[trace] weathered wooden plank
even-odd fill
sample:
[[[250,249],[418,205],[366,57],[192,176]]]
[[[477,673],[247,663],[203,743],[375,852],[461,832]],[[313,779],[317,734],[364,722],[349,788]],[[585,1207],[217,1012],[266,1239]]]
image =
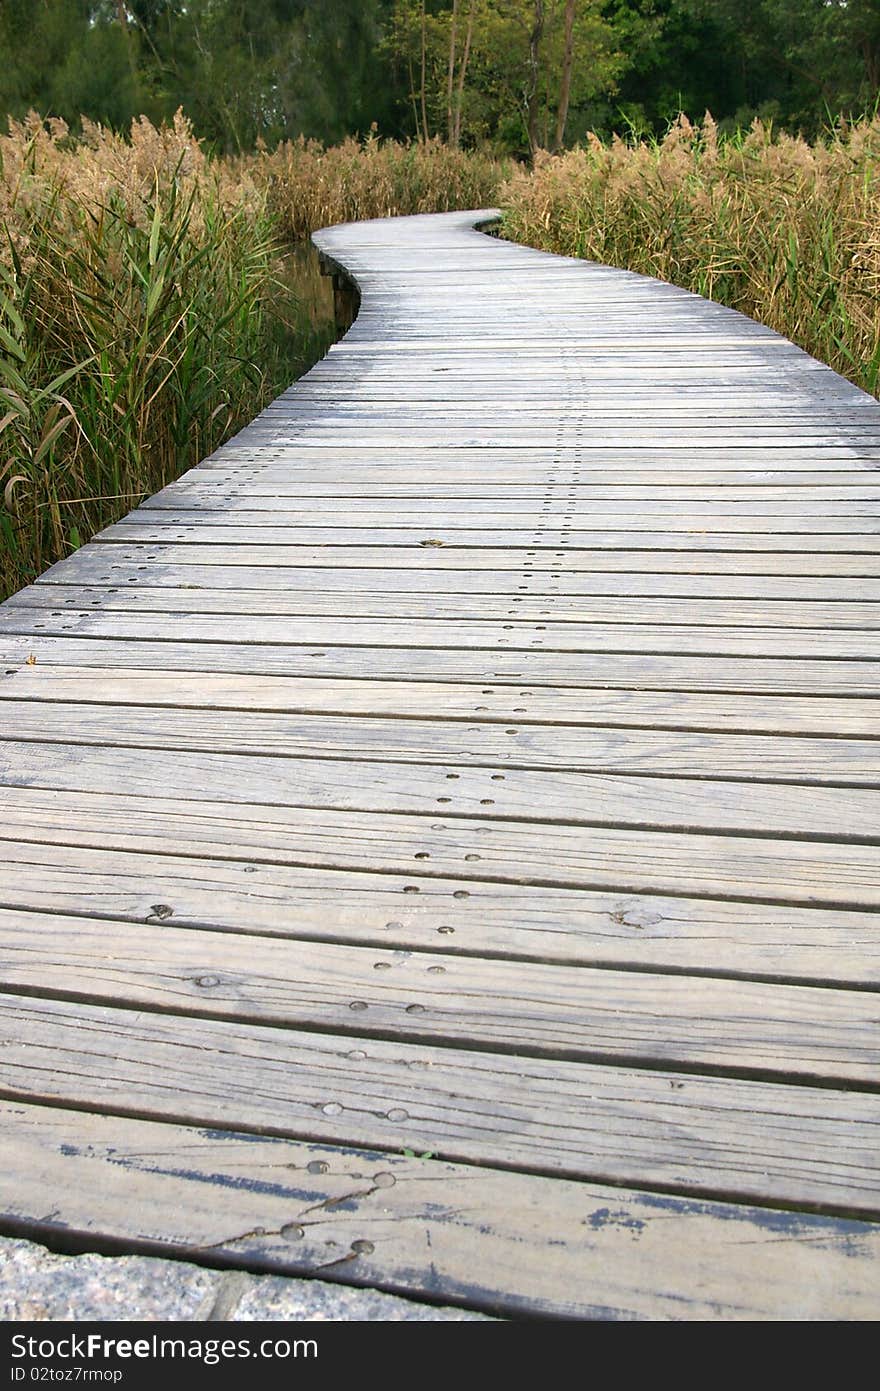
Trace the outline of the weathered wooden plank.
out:
[[[690,549],[663,552],[652,549],[590,550],[540,547],[490,549],[442,544],[404,546],[394,549],[393,566],[402,570],[515,571],[527,579],[529,570],[565,572],[572,575],[596,573],[713,574],[880,577],[880,558],[867,553],[852,554],[801,548],[800,553],[783,551],[730,552],[700,547],[695,538]],[[388,570],[391,557],[387,547],[378,545],[344,546],[339,545],[270,547],[257,545],[186,544],[94,544],[54,567],[71,583],[81,560],[97,553],[105,564],[130,564],[148,571],[151,562],[179,566],[215,564],[276,569],[299,566]]]
[[[430,396],[418,382],[409,390],[402,390],[398,400],[391,399],[388,388],[354,393],[347,399],[338,390],[317,394],[306,382],[296,396],[274,401],[263,413],[264,423],[277,421],[282,428],[306,423],[335,428],[366,416],[369,427],[394,430],[411,419],[421,424],[443,427],[449,422],[471,428],[515,420],[530,429],[556,425],[570,403],[568,398],[550,391],[532,399],[477,388],[468,393],[460,387],[454,399],[446,403],[440,394]],[[668,393],[642,390],[626,400],[619,388],[591,394],[588,419],[591,426],[618,430],[631,424],[636,410],[654,423],[679,425],[686,431],[694,427],[694,404],[700,404],[700,429],[742,425],[744,415],[759,412],[764,426],[792,425],[797,433],[812,422],[816,433],[840,425],[848,432],[861,421],[850,400],[821,399],[801,411],[780,393],[775,397],[753,392],[711,394],[711,388],[678,400]],[[863,409],[863,423],[871,429],[872,413],[867,403]]]
[[[880,785],[880,740],[705,732],[699,730],[529,724],[513,725],[421,719],[416,706],[410,718],[293,714],[258,711],[235,712],[62,702],[34,704],[9,699],[2,708],[18,740],[90,743],[120,748],[130,746],[276,755],[288,758],[337,757],[353,760],[408,761],[507,768],[659,774],[695,777],[779,780],[875,787]]]
[[[180,496],[189,488],[212,491],[253,483],[256,496],[277,484],[280,496],[300,496],[295,485],[301,480],[309,485],[376,485],[406,483],[417,486],[419,476],[442,489],[452,485],[472,485],[476,477],[517,490],[523,485],[538,486],[543,495],[549,486],[666,485],[688,486],[779,485],[858,483],[869,486],[876,482],[876,462],[851,450],[811,452],[807,458],[795,449],[774,448],[771,461],[765,451],[713,449],[711,459],[685,451],[640,455],[636,461],[625,451],[583,450],[562,444],[552,452],[537,446],[528,452],[493,450],[490,443],[478,451],[459,450],[440,453],[427,449],[364,451],[351,444],[340,445],[330,460],[317,458],[304,446],[282,447],[266,439],[259,448],[228,444],[221,455],[210,456],[169,486],[169,496]],[[154,500],[167,495],[164,489]]]
[[[219,754],[131,747],[125,749],[57,742],[42,748],[29,742],[0,741],[0,778],[6,786],[123,794],[143,801],[167,795],[193,802],[272,804],[276,808],[316,807],[486,818],[507,817],[586,825],[599,824],[654,828],[877,841],[880,821],[880,795],[873,789],[794,784],[634,776],[470,767],[462,764],[394,763],[378,760],[361,763],[311,757],[296,761],[256,755]]]
[[[782,505],[794,512],[804,509],[813,512],[827,503],[876,504],[880,499],[880,482],[864,472],[841,473],[829,482],[825,474],[758,474],[743,480],[707,470],[699,474],[699,484],[689,475],[664,482],[654,473],[618,476],[609,470],[601,482],[568,480],[563,484],[502,480],[490,472],[481,481],[459,482],[437,478],[432,485],[432,497],[458,505],[503,505],[505,511],[533,511],[548,498],[572,499],[580,506],[596,501],[637,505],[645,502],[699,504],[722,503],[727,507]],[[402,473],[383,482],[383,470],[350,469],[343,473],[339,467],[314,475],[292,467],[284,474],[274,470],[268,482],[265,466],[254,463],[248,485],[241,490],[187,474],[148,499],[151,510],[197,509],[222,505],[234,511],[268,513],[294,499],[298,504],[319,505],[325,510],[340,501],[364,498],[383,503],[399,498],[410,503],[424,499],[425,485]]]
[[[489,722],[619,726],[785,734],[810,734],[880,738],[880,698],[833,698],[737,694],[736,699],[718,694],[599,689],[480,687],[452,683],[236,675],[222,672],[170,672],[132,668],[60,667],[38,664],[0,671],[0,700],[61,701],[240,711],[373,715],[411,717],[415,709],[421,718]]]
[[[549,653],[537,649],[507,651],[465,650],[414,647],[306,646],[249,643],[162,641],[84,637],[55,637],[40,633],[0,634],[0,668],[10,672],[33,659],[32,664],[131,667],[186,671],[218,671],[231,673],[398,679],[402,670],[414,681],[464,681],[482,687],[487,681],[577,688],[608,687],[660,691],[719,691],[779,694],[876,697],[880,681],[880,663],[867,661],[803,660],[778,657],[668,656],[660,654],[594,653]]]
[[[371,368],[377,364],[389,370],[406,366],[430,350],[431,369],[435,372],[445,364],[466,373],[472,365],[488,361],[496,373],[499,354],[526,374],[532,368],[559,363],[559,330],[549,329],[545,337],[524,345],[521,337],[488,333],[486,326],[473,323],[473,338],[459,336],[451,346],[448,333],[430,331],[396,339],[384,335],[379,342],[373,334],[355,331],[333,347],[332,356],[338,365],[367,357]],[[626,334],[573,337],[566,346],[578,354],[579,366],[588,369],[614,352],[615,378],[624,382],[630,367],[638,365],[653,373],[661,358],[667,366],[689,367],[696,357],[704,368],[743,367],[784,369],[787,364],[800,368],[802,360],[790,345],[764,337],[759,344],[743,342],[741,334],[727,341],[705,337],[700,345],[702,351],[696,351],[691,324],[679,345],[667,338],[650,343],[638,342],[638,331],[634,324],[628,343]],[[740,427],[760,433],[763,427],[761,422],[747,417]],[[642,433],[651,433],[651,423],[641,425]],[[702,427],[698,418],[691,423],[696,431]],[[367,322],[362,318],[357,328],[363,330]]]
[[[465,381],[463,373],[456,373],[449,417],[444,413],[442,396],[424,376],[404,377],[400,395],[401,415],[396,415],[386,372],[384,378],[355,385],[349,399],[340,388],[339,374],[323,373],[302,382],[298,391],[281,396],[265,408],[260,418],[264,422],[281,418],[295,421],[324,411],[323,419],[335,423],[340,417],[363,412],[364,401],[376,404],[370,419],[393,423],[405,417],[413,402],[425,405],[427,419],[465,418],[480,423],[479,408],[481,400],[491,412],[512,405],[511,416],[540,421],[551,414],[554,424],[572,401],[562,382],[536,394],[501,390],[497,375],[485,390]],[[868,399],[855,393],[820,394],[799,414],[797,396],[778,387],[774,392],[759,385],[743,390],[741,399],[731,391],[713,387],[706,378],[700,396],[706,409],[697,422],[702,428],[718,420],[732,420],[740,427],[758,412],[763,425],[789,421],[801,427],[812,420],[823,427],[840,422],[850,428],[862,423],[870,428],[874,420]],[[694,387],[680,398],[666,386],[642,381],[632,395],[645,427],[659,419],[682,417],[694,426],[696,413],[689,408],[696,393]],[[591,391],[585,414],[590,423],[609,420],[630,424],[623,387],[624,374],[604,381],[600,389]],[[618,341],[611,350],[615,352],[622,346]],[[650,409],[658,406],[656,418]]]
[[[532,431],[560,424],[560,401],[544,390],[531,392],[529,401],[485,384],[467,393],[460,382],[455,396],[447,402],[418,383],[392,400],[390,385],[356,392],[347,400],[338,385],[318,391],[305,382],[297,398],[280,399],[264,411],[263,424],[277,424],[279,431],[302,426],[340,427],[367,416],[371,427],[392,428],[393,424],[414,421],[441,432],[448,422],[473,430],[482,424],[514,421]],[[800,430],[812,423],[817,433],[841,426],[848,432],[860,418],[849,401],[818,401],[811,409],[799,410],[779,396],[740,394],[732,388],[714,393],[707,387],[675,402],[669,391],[633,391],[628,402],[620,383],[606,383],[602,393],[594,392],[589,413],[590,426],[618,431],[629,423],[637,411],[665,425],[691,428],[696,407],[700,410],[702,428],[717,428],[722,441],[728,428],[753,428],[753,415],[758,411],[768,426],[793,426]],[[870,429],[870,411],[866,408],[863,418]]]
[[[743,601],[719,598],[677,600],[666,597],[629,598],[623,605],[618,597],[580,598],[556,593],[508,595],[486,595],[427,593],[419,595],[394,594],[355,588],[342,592],[324,589],[239,591],[222,588],[197,590],[138,585],[117,587],[110,593],[105,588],[68,586],[63,594],[56,585],[34,585],[13,599],[13,607],[44,610],[53,618],[65,612],[129,611],[166,615],[187,614],[236,614],[347,617],[384,617],[478,621],[495,620],[536,623],[547,617],[552,623],[663,624],[678,626],[768,627],[823,629],[849,628],[861,630],[880,628],[880,602],[856,599],[829,602],[774,600]]]
[[[672,424],[643,429],[621,425],[617,431],[601,426],[585,426],[578,432],[578,443],[583,447],[609,448],[626,447],[637,459],[640,452],[653,452],[675,446],[707,451],[722,443],[731,448],[760,449],[772,459],[777,443],[787,448],[793,441],[801,448],[803,457],[809,458],[813,451],[850,447],[858,452],[876,451],[880,443],[880,428],[830,426],[820,433],[808,424],[800,429],[789,425],[767,426],[751,430],[734,427],[701,430],[697,425],[686,429]],[[480,447],[486,427],[492,428],[496,448],[525,450],[535,443],[546,443],[552,427],[504,427],[501,421],[475,423],[472,427],[447,425],[442,429],[427,424],[420,432],[417,420],[409,420],[403,428],[370,428],[363,421],[358,424],[359,445],[383,450],[419,442],[419,437],[436,450]],[[322,428],[315,422],[308,422],[308,447],[315,451],[334,451],[347,439],[344,426]],[[272,441],[281,445],[296,444],[306,437],[305,426],[278,424]]]
[[[75,568],[63,561],[49,569],[36,584],[16,594],[16,602],[52,606],[52,596],[43,594],[44,589],[71,591],[69,595],[55,593],[55,607],[87,588],[101,590],[101,602],[129,603],[124,594],[131,586],[136,594],[150,595],[155,588],[178,589],[198,603],[197,590],[219,590],[237,600],[243,590],[258,590],[268,601],[279,604],[303,594],[361,594],[434,595],[439,603],[446,595],[469,595],[477,604],[484,596],[533,602],[551,595],[559,601],[581,598],[669,597],[684,600],[762,600],[766,622],[773,622],[776,602],[787,601],[819,602],[832,617],[831,605],[848,601],[866,605],[880,600],[880,579],[873,577],[768,575],[654,574],[647,572],[576,573],[565,570],[472,570],[414,569],[304,566],[168,565],[152,560],[146,574],[138,569],[137,551],[130,562],[115,561],[115,552],[96,548],[77,554]],[[628,605],[618,604],[619,621],[625,621]]]
[[[877,1144],[880,1098],[866,1093],[675,1072],[593,1065],[291,1030],[8,995],[0,999],[0,1091],[8,1101],[94,1107],[125,1115],[364,1148],[434,1154],[450,1162],[478,1163],[728,1200],[769,1202],[842,1215],[875,1217],[880,1209],[880,1168]]]
[[[658,971],[844,986],[880,986],[880,939],[874,912],[527,886],[512,884],[407,877],[406,881],[383,874],[150,854],[145,852],[5,840],[0,873],[0,925],[36,911],[51,912],[72,942],[83,914],[139,924],[160,922],[183,930],[193,928],[403,951],[442,951],[454,955]],[[159,888],[167,902],[156,903]]]
[[[659,518],[652,529],[650,517],[642,527],[589,527],[560,519],[555,526],[545,521],[535,528],[513,527],[450,526],[442,517],[436,525],[428,508],[421,520],[414,516],[411,525],[364,521],[360,526],[354,516],[334,525],[317,523],[288,526],[245,527],[231,523],[222,528],[222,545],[256,545],[281,552],[308,546],[413,546],[439,539],[446,545],[463,549],[511,547],[527,550],[535,544],[551,550],[562,545],[575,549],[612,550],[640,547],[645,549],[774,552],[799,552],[806,537],[816,551],[871,555],[876,549],[878,529],[871,518],[792,519],[786,531],[768,521],[763,532],[754,524],[757,519],[685,517],[678,528],[671,525],[673,518]],[[165,542],[211,544],[218,542],[217,529],[202,522],[196,525],[149,524],[134,514],[99,533],[93,544]]]
[[[486,881],[644,893],[662,893],[859,909],[880,907],[880,848],[875,844],[793,839],[784,842],[758,837],[599,827],[581,828],[530,822],[473,819],[426,822],[424,818],[303,809],[294,817],[287,808],[239,806],[233,820],[221,808],[161,798],[139,805],[129,797],[73,794],[63,797],[43,789],[0,786],[0,837],[6,839],[173,853],[201,857],[395,873],[404,877],[403,892],[419,893],[420,885],[408,883],[408,875],[457,880],[454,892],[466,892]]]
[[[78,919],[74,941],[52,917],[26,914],[0,922],[0,989],[213,1019],[503,1052],[521,1056],[712,1070],[740,1076],[761,1075],[840,1087],[852,1083],[880,1086],[880,997],[871,992],[700,977],[530,963],[525,978],[521,963],[428,953],[275,940],[149,924]]]
[[[429,518],[434,525],[471,528],[545,528],[570,520],[575,530],[631,529],[637,531],[659,529],[670,521],[682,524],[667,527],[671,530],[690,529],[700,522],[729,531],[795,530],[801,532],[870,529],[847,525],[855,519],[874,522],[880,519],[880,501],[854,499],[805,501],[800,494],[782,501],[743,501],[686,499],[594,499],[547,487],[542,499],[525,502],[504,493],[497,498],[447,499],[434,493],[419,498],[327,498],[315,497],[302,501],[277,499],[271,513],[254,505],[255,500],[245,493],[236,506],[223,502],[154,507],[151,501],[138,507],[128,520],[152,527],[188,528],[202,525],[266,530],[268,523],[277,528],[331,523],[351,527],[415,525],[422,528]]]
[[[370,647],[436,648],[455,652],[516,650],[528,673],[535,648],[555,653],[629,653],[740,657],[778,656],[808,660],[812,658],[870,662],[880,661],[880,634],[877,629],[743,627],[714,624],[553,622],[551,615],[543,623],[502,617],[493,622],[422,618],[404,619],[298,615],[175,614],[106,609],[100,604],[87,611],[53,609],[36,611],[11,601],[0,609],[0,634],[103,637],[170,643],[176,641],[303,645],[323,643]]]
[[[405,430],[412,430],[415,443],[427,436],[447,440],[450,432],[499,431],[501,448],[511,438],[507,433],[514,423],[527,440],[536,436],[544,445],[568,405],[552,399],[512,406],[507,398],[499,400],[487,393],[477,393],[447,410],[443,401],[425,401],[418,393],[395,402],[356,399],[349,403],[305,398],[296,404],[281,401],[265,410],[264,425],[275,426],[279,439],[295,442],[302,431],[312,439],[342,432],[355,420],[366,429],[362,439],[368,444],[377,433],[399,442]],[[663,438],[674,432],[676,438],[690,439],[695,431],[716,433],[719,440],[741,440],[747,403],[725,405],[706,400],[697,426],[692,402],[673,403],[644,394],[630,403],[634,409],[628,413],[620,400],[594,399],[581,434],[588,440],[605,431],[612,442],[617,442],[634,427],[634,439]],[[875,439],[877,427],[869,409],[861,416],[844,402],[836,409],[831,401],[800,414],[790,404],[785,408],[757,401],[752,408],[763,417],[757,434],[767,430],[770,445],[784,429],[786,439],[817,439],[822,444],[840,441]],[[636,412],[651,419],[651,430],[640,430],[632,424]]]
[[[750,1319],[873,1319],[876,1315],[879,1229],[872,1223],[693,1200],[368,1150],[270,1139],[227,1130],[217,1131],[13,1103],[1,1104],[7,1161],[21,1179],[3,1198],[3,1217],[43,1233],[161,1245],[192,1261],[201,1258],[302,1277],[344,1280],[509,1314],[530,1313],[560,1318],[665,1319]],[[53,1193],[52,1215],[46,1215],[46,1193]]]

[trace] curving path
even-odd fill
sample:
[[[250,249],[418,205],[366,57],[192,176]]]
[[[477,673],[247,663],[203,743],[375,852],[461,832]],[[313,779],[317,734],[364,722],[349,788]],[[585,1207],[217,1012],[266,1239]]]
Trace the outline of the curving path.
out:
[[[0,608],[0,1093],[4,1132],[3,1231],[144,1249],[351,1282],[491,1311],[585,1318],[876,1318],[880,1288],[879,919],[880,405],[757,323],[653,280],[488,239],[471,213],[346,225],[315,236],[325,257],[357,278],[363,305],[350,334],[237,438]]]

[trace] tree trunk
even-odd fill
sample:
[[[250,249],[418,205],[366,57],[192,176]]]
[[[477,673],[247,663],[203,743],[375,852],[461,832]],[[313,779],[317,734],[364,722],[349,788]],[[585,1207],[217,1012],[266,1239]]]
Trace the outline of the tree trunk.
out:
[[[465,43],[459,69],[455,114],[454,144],[458,146],[460,142],[463,95],[471,47],[476,7],[477,0],[471,0],[469,12]]]
[[[428,128],[426,102],[426,0],[422,0],[421,7],[421,79],[420,100],[422,120],[423,141],[428,142]]]
[[[407,52],[407,61],[410,91],[410,97],[412,103],[417,141],[421,142],[422,136],[419,119],[419,113],[411,53]]]
[[[117,16],[124,35],[129,65],[132,75],[136,78],[136,64],[131,32],[129,26],[124,0],[117,0]]]
[[[560,86],[556,128],[553,148],[556,153],[563,145],[570,101],[571,84],[573,65],[574,39],[574,28],[576,0],[566,0],[563,62]]]
[[[455,143],[454,136],[455,123],[454,118],[453,101],[455,74],[458,6],[459,0],[453,0],[451,18],[447,76],[447,142],[451,145]]]
[[[534,21],[529,37],[529,85],[526,96],[526,120],[530,152],[533,157],[539,145],[538,128],[538,92],[540,47],[544,29],[544,0],[534,0]]]
[[[860,45],[864,68],[870,90],[876,93],[880,87],[880,46],[872,44],[869,38],[865,36]]]

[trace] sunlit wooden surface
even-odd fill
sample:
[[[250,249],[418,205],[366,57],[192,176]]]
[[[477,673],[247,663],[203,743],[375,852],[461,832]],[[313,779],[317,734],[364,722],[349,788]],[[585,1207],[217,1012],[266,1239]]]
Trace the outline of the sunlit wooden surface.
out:
[[[880,405],[782,339],[730,311],[650,279],[513,246],[473,230],[478,213],[345,225],[315,237],[328,262],[355,277],[363,300],[353,328],[315,368],[229,444],[0,608],[0,1091],[4,1129],[3,1228],[64,1244],[78,1239],[359,1283],[491,1311],[582,1318],[876,1318],[878,1313],[880,873],[880,556]]]

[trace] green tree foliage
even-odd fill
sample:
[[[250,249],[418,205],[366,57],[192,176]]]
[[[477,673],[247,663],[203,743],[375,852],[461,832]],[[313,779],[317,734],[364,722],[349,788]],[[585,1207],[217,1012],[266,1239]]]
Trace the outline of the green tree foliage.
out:
[[[0,0],[0,111],[20,117],[30,108],[62,117],[74,128],[81,113],[115,127],[125,127],[134,115],[170,116],[181,104],[192,117],[199,133],[222,151],[239,151],[301,133],[333,140],[357,130],[367,131],[374,120],[393,125],[394,94],[389,91],[386,66],[378,51],[386,0]]]
[[[85,113],[108,124],[126,124],[141,105],[142,95],[124,30],[99,8],[85,0],[0,0],[0,111],[22,116],[30,107],[47,114]]]
[[[618,96],[621,113],[633,123],[654,130],[662,129],[681,110],[698,117],[707,108],[728,127],[746,124],[757,115],[811,135],[841,113],[857,117],[874,108],[880,94],[880,2],[874,0],[704,0],[609,0],[604,12],[622,38],[629,62]]]
[[[376,92],[384,85],[376,78],[380,59],[376,56],[382,0],[186,0],[132,0],[130,9],[141,39],[141,65],[149,75],[156,105],[166,115],[182,104],[193,118],[200,133],[222,149],[236,151],[252,148],[260,140],[270,144],[298,133],[333,140],[371,125]],[[387,116],[384,104],[377,103],[379,117]]]
[[[415,133],[424,140],[438,134],[453,144],[474,143],[488,139],[512,149],[555,148],[562,144],[570,115],[589,100],[613,88],[624,57],[617,49],[614,32],[602,14],[603,0],[455,0],[440,5],[429,0],[396,0],[392,13],[387,47],[407,83]]]
[[[426,139],[437,134],[454,146],[487,143],[522,155],[571,143],[595,128],[601,135],[631,127],[659,134],[681,109],[697,119],[708,108],[728,129],[758,116],[810,135],[841,113],[857,116],[876,105],[880,91],[880,0],[0,0],[0,113],[22,117],[28,109],[63,117],[75,132],[80,114],[120,129],[141,112],[159,120],[183,105],[201,136],[220,151],[237,152],[302,134],[330,141],[376,126],[382,134]]]
[[[755,18],[760,22],[764,49],[758,48],[756,56],[785,77],[788,99],[787,109],[783,96],[782,116],[811,125],[818,111],[860,114],[876,103],[880,86],[880,4],[874,0],[763,0]]]

